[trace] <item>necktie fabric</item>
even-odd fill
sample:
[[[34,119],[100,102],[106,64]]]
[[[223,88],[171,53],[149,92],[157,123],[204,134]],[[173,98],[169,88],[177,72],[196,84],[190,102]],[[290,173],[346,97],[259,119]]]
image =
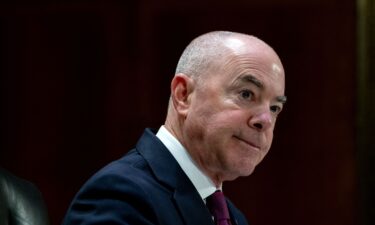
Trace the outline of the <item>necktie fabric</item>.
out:
[[[206,204],[209,210],[213,216],[216,225],[231,225],[230,218],[226,202],[225,197],[222,191],[216,191],[216,192],[209,196],[206,200]]]

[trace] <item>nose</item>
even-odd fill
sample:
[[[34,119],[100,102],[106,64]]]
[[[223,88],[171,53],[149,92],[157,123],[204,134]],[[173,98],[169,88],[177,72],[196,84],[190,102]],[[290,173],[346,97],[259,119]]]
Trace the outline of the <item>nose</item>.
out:
[[[273,119],[273,117],[270,111],[268,110],[263,110],[256,113],[249,119],[249,126],[254,128],[259,131],[264,131],[272,127]]]

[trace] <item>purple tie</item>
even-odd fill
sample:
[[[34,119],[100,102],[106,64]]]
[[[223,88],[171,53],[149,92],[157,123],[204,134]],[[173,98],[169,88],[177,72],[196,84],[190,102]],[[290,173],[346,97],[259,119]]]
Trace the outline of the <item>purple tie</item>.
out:
[[[206,204],[209,210],[213,216],[216,225],[231,225],[230,220],[230,218],[226,202],[224,195],[222,191],[218,190],[207,198],[206,200]]]

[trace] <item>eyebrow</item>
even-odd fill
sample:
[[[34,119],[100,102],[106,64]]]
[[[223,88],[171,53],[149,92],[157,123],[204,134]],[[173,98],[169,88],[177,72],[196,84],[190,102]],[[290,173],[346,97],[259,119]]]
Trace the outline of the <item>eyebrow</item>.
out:
[[[253,84],[258,87],[258,88],[263,89],[264,87],[263,83],[252,75],[247,74],[242,76],[241,75],[240,80],[244,82],[248,82]]]
[[[242,76],[241,75],[240,80],[244,82],[248,82],[253,84],[259,88],[262,89],[264,89],[264,86],[262,82],[252,75],[248,74],[246,74]],[[277,96],[276,99],[279,102],[283,104],[285,104],[287,101],[287,97],[285,96]]]
[[[276,99],[277,101],[283,104],[285,104],[287,101],[287,97],[285,96],[278,96]]]

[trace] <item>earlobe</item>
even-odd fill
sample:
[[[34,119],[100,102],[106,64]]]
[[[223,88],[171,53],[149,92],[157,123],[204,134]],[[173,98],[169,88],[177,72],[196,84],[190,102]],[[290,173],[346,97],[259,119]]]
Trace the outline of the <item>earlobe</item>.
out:
[[[174,107],[178,114],[182,115],[182,116],[186,117],[190,104],[190,99],[194,84],[192,78],[184,74],[176,74],[173,79],[171,83],[171,94]]]

